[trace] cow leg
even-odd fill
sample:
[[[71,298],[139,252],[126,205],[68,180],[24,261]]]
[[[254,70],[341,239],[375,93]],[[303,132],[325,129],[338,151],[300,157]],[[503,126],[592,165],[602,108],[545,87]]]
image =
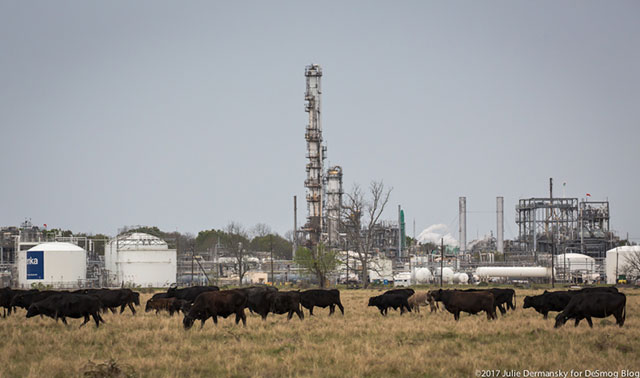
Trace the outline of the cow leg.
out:
[[[115,308],[109,308],[114,315],[116,312]]]
[[[496,306],[498,307],[498,308],[503,316],[506,314],[506,310],[505,310],[503,305],[501,304],[500,304]]]
[[[135,308],[132,303],[128,303],[128,306],[132,312],[133,315],[136,315],[136,311]]]
[[[106,324],[106,323],[102,317],[101,316],[99,311],[95,313],[94,320],[95,320],[96,315],[98,320],[98,321],[103,323]]]
[[[81,328],[86,324],[86,323],[90,321],[90,319],[89,314],[85,314],[84,316],[84,320],[82,324],[78,327]]]
[[[240,311],[236,313],[236,324],[238,324],[241,319],[244,327],[246,327],[246,316],[243,310],[240,310]]]
[[[380,309],[381,315],[384,316],[385,316],[385,314],[384,309]]]
[[[592,327],[593,329],[593,324],[592,320],[590,316],[587,316],[586,319],[591,329]]]
[[[313,310],[314,306],[313,305],[309,308],[310,316],[313,316]]]
[[[454,318],[457,322],[459,320],[460,316],[460,311],[456,311],[455,313],[454,311]]]
[[[574,326],[576,327],[578,326],[581,319],[578,315],[575,319],[575,323]]]
[[[213,315],[213,317],[214,325],[216,325],[217,327],[218,322],[217,315]]]
[[[304,314],[302,310],[298,309],[297,308],[296,312],[300,320],[303,320],[304,318]]]
[[[68,324],[65,317],[64,316],[60,317],[60,318],[65,325],[69,325]]]
[[[329,315],[332,315],[335,311],[335,304],[331,304],[330,307],[330,311]]]
[[[338,302],[337,305],[341,312],[344,317],[344,308],[340,302]]]
[[[266,321],[268,313],[269,312],[264,312],[266,313],[260,314],[261,316],[263,321]]]
[[[120,306],[120,314],[122,314],[124,312],[126,304],[124,304]]]
[[[100,322],[102,319],[100,317],[99,313],[94,313],[92,314],[91,314],[96,324],[96,328],[99,328]]]
[[[287,319],[287,320],[291,320],[291,319],[293,315],[293,310],[291,310],[288,312]]]
[[[544,311],[543,309],[542,315],[543,313],[543,318],[546,319],[548,318],[548,311]]]

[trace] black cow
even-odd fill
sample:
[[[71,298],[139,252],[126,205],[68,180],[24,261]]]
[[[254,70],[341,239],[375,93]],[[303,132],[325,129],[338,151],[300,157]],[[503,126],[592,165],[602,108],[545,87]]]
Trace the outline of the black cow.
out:
[[[570,293],[598,293],[603,292],[614,293],[618,293],[618,289],[616,287],[612,286],[605,286],[603,287],[588,287],[575,291],[573,290],[569,290]]]
[[[335,289],[328,290],[322,289],[310,289],[312,290],[307,290],[300,293],[300,302],[303,307],[308,309],[311,315],[313,315],[313,307],[315,306],[323,308],[330,307],[329,315],[332,315],[335,311],[336,304],[344,316],[344,308],[341,303],[339,290]]]
[[[498,318],[495,312],[495,300],[492,293],[485,291],[472,292],[451,290],[445,290],[439,289],[439,290],[431,292],[433,297],[436,301],[441,301],[447,310],[454,315],[454,319],[458,321],[460,317],[460,312],[466,312],[470,314],[476,314],[482,311],[486,312],[488,321],[489,320]]]
[[[159,299],[168,298],[168,294],[165,292],[160,292],[162,293],[157,293],[152,296],[151,299]]]
[[[63,294],[68,292],[50,291],[27,291],[15,295],[11,301],[10,306],[14,308],[16,307],[20,307],[28,310],[31,305],[36,302],[43,300],[52,295]]]
[[[392,289],[387,291],[382,294],[385,295],[403,295],[407,297],[408,298],[416,292],[413,289],[409,288],[403,288],[401,289]]]
[[[511,289],[492,288],[483,290],[477,289],[467,289],[462,291],[469,292],[482,292],[480,291],[490,292],[494,297],[494,304],[500,311],[502,315],[505,315],[507,309],[515,310],[515,303],[516,297],[515,290]]]
[[[400,307],[401,315],[406,311],[411,312],[411,309],[408,303],[408,297],[404,293],[390,294],[386,293],[378,296],[370,297],[369,300],[368,306],[374,306],[378,308],[383,316],[386,316],[390,307],[396,310]]]
[[[254,286],[252,287],[237,289],[243,291],[247,294],[248,298],[247,307],[253,313],[259,314],[262,318],[262,320],[266,320],[267,315],[270,310],[270,303],[267,299],[267,293],[277,292],[279,290],[277,288],[270,286]]]
[[[29,318],[38,315],[44,315],[56,319],[61,319],[64,324],[68,325],[65,317],[76,318],[84,317],[84,322],[79,326],[81,327],[90,320],[92,316],[98,328],[101,322],[104,322],[99,313],[101,308],[101,303],[95,296],[67,293],[61,294],[51,295],[44,299],[31,304],[25,317]]]
[[[549,292],[545,290],[543,294],[535,296],[525,296],[524,301],[523,308],[534,308],[539,313],[543,314],[544,319],[547,319],[549,311],[562,311],[568,304],[574,294],[579,293],[578,291],[559,291]]]
[[[246,327],[246,316],[243,309],[247,306],[248,296],[243,290],[226,290],[224,291],[212,291],[204,292],[197,297],[190,310],[185,316],[183,320],[183,325],[185,329],[190,329],[196,320],[201,320],[201,329],[206,321],[211,316],[216,326],[218,321],[217,317],[221,316],[225,318],[232,314],[236,314],[236,325],[241,320]]]
[[[120,315],[124,312],[125,308],[128,306],[134,316],[136,312],[134,305],[139,305],[139,293],[133,291],[125,288],[126,289],[86,289],[77,291],[85,294],[94,296],[98,298],[102,304],[102,310],[106,312],[109,308],[114,313],[116,312],[116,308],[120,307]]]
[[[266,294],[266,300],[269,305],[269,312],[276,314],[283,314],[288,313],[287,319],[290,320],[295,312],[302,321],[304,318],[304,314],[300,307],[300,291],[295,291],[281,292],[271,292]]]
[[[179,289],[176,287],[170,287],[167,292],[167,298],[171,298],[171,297],[179,299],[186,300],[193,303],[200,294],[205,292],[214,291],[219,291],[219,288],[216,286],[193,286]]]
[[[11,306],[11,303],[14,297],[21,294],[29,292],[39,292],[36,289],[28,290],[11,289],[10,287],[0,289],[0,307],[3,307],[3,318],[11,314],[14,307]]]
[[[556,322],[554,327],[557,328],[565,324],[568,319],[574,318],[576,328],[582,319],[586,319],[590,327],[593,328],[592,317],[599,318],[605,318],[612,315],[616,318],[616,322],[621,328],[624,324],[626,316],[626,296],[622,293],[599,292],[578,293],[572,296],[571,300],[562,312],[556,316]]]

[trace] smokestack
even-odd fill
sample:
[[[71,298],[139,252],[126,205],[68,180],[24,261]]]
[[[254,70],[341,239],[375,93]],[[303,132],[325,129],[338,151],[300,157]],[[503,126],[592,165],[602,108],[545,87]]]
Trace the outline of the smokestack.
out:
[[[466,253],[466,246],[467,248],[466,241],[466,197],[459,197],[459,231],[460,249],[461,253]]]
[[[497,197],[497,248],[498,252],[503,254],[504,252],[504,201],[503,197]]]

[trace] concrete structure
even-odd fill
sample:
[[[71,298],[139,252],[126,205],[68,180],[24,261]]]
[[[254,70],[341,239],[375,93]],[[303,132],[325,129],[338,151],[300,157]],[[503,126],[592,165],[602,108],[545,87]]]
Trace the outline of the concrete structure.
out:
[[[112,239],[105,245],[105,267],[109,274],[109,283],[114,286],[127,285],[146,287],[167,287],[176,281],[177,265],[176,249],[169,249],[166,242],[154,236],[142,233],[133,233]]]
[[[74,244],[62,242],[51,242],[39,244],[27,250],[22,250],[18,251],[18,286],[21,288],[31,288],[33,284],[50,285],[55,288],[72,288],[85,286],[86,278],[87,254],[85,250]]]
[[[607,284],[616,284],[618,276],[623,275],[627,276],[627,279],[633,278],[637,279],[640,274],[640,272],[636,271],[630,266],[629,261],[631,259],[635,259],[640,260],[640,246],[621,246],[623,247],[618,247],[608,250],[606,254],[605,267]]]

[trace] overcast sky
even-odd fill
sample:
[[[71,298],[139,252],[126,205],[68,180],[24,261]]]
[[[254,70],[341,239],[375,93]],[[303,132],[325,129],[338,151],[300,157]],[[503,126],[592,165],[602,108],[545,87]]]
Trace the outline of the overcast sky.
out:
[[[304,66],[315,62],[323,68],[322,120],[329,164],[343,166],[345,190],[379,179],[393,189],[386,219],[396,219],[397,204],[405,208],[408,234],[413,235],[413,219],[418,233],[432,224],[445,223],[457,239],[459,196],[467,196],[468,241],[496,229],[496,196],[505,196],[505,237],[516,237],[515,206],[519,198],[548,197],[548,179],[553,176],[558,197],[566,181],[566,195],[611,201],[611,228],[640,242],[639,192],[640,72],[640,1],[364,1],[360,2],[168,1],[0,1],[0,108],[1,146],[0,225],[16,225],[28,217],[37,225],[113,235],[124,225],[155,225],[166,231],[196,232],[236,221],[248,227],[265,222],[281,234],[293,228],[293,195],[298,195],[298,224],[307,216],[304,200],[305,156]]]

